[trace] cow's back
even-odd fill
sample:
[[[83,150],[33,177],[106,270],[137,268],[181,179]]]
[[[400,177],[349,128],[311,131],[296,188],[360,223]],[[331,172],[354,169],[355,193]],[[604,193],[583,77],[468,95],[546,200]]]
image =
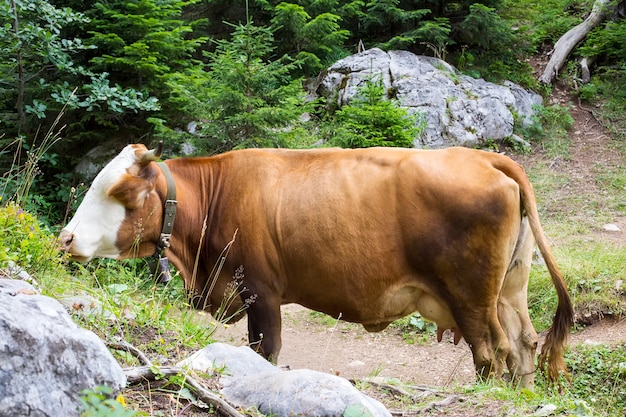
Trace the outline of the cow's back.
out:
[[[475,253],[484,251],[484,240],[510,236],[520,218],[516,184],[490,165],[491,154],[461,148],[436,151],[370,148],[359,150],[283,151],[263,150],[241,151],[225,156],[224,166],[228,166],[222,197],[227,201],[228,210],[222,212],[219,226],[227,230],[238,229],[238,250],[234,250],[234,263],[241,262],[249,275],[259,270],[267,285],[280,292],[284,302],[294,302],[351,321],[368,323],[389,322],[418,309],[417,300],[424,291],[444,301],[451,296],[451,287],[459,284],[449,281],[451,270],[474,260]],[[503,251],[512,251],[515,237],[503,243]],[[492,267],[486,258],[485,268]]]

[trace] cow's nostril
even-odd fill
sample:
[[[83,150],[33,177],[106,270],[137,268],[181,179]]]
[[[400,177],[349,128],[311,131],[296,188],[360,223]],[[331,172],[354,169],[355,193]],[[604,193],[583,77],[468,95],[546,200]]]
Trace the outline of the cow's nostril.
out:
[[[74,234],[72,233],[67,232],[63,231],[61,234],[60,238],[60,242],[61,242],[63,248],[67,250],[71,245],[74,239]]]

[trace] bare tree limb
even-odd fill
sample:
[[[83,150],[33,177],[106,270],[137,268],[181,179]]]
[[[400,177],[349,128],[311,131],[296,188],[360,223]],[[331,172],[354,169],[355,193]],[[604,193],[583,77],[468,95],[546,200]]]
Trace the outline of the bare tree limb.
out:
[[[590,74],[589,66],[594,62],[596,58],[594,57],[583,57],[579,63],[581,70],[582,75],[581,78],[581,83],[586,84],[590,82],[591,75]]]
[[[607,12],[607,6],[613,0],[595,0],[591,13],[583,22],[566,32],[556,43],[551,57],[543,73],[539,78],[539,81],[546,84],[551,84],[556,75],[563,65],[570,53],[577,44],[586,37],[589,32],[597,25],[604,20]]]
[[[155,381],[163,378],[182,374],[182,370],[180,367],[164,366],[146,365],[142,366],[122,368],[127,378],[128,383],[132,384],[139,383],[143,381]]]
[[[461,397],[457,395],[452,395],[442,400],[429,403],[428,405],[423,408],[419,410],[419,413],[423,413],[432,410],[432,409],[437,408],[446,407],[462,399],[461,398]]]

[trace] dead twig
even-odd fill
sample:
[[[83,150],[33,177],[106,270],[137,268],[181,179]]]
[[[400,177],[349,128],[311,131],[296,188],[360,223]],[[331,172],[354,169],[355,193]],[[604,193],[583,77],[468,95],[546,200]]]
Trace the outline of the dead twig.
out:
[[[452,395],[440,401],[435,401],[430,403],[418,411],[418,413],[421,413],[429,411],[436,408],[441,408],[446,407],[462,399],[461,398],[461,397],[457,395]]]
[[[460,357],[455,366],[448,376],[444,384],[444,388],[448,388],[452,382],[461,365],[461,363],[465,358],[468,354],[468,352]]]
[[[131,354],[137,358],[142,365],[151,365],[151,362],[147,356],[137,348],[129,343],[124,341],[120,342],[107,342],[106,345],[108,348],[121,351],[125,351]]]
[[[142,366],[122,368],[127,378],[128,383],[133,384],[145,381],[156,381],[163,378],[182,374],[183,370],[179,367],[169,366],[163,366],[146,365]]]
[[[442,390],[422,385],[406,385],[408,389],[423,391],[419,394],[414,394],[401,387],[382,382],[374,378],[366,378],[357,380],[351,379],[350,382],[354,384],[359,383],[366,383],[382,390],[388,391],[393,395],[401,396],[409,399],[415,402],[423,401],[426,397],[434,395],[446,398],[437,401],[433,401],[421,408],[414,410],[389,410],[393,416],[406,417],[416,415],[427,412],[436,408],[443,408],[463,399],[461,396],[456,394],[448,395]]]

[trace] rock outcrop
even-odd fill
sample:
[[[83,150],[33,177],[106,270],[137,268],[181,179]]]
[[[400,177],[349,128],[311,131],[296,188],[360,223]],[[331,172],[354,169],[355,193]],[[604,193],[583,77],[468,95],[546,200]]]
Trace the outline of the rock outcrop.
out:
[[[512,136],[514,123],[529,124],[534,111],[533,106],[542,103],[541,96],[525,90],[516,84],[509,82],[499,85],[464,75],[445,62],[436,58],[416,55],[407,51],[385,51],[375,48],[343,59],[332,65],[320,79],[315,92],[340,106],[350,102],[359,92],[359,87],[369,80],[378,78],[383,84],[389,98],[395,99],[412,114],[420,114],[427,124],[420,138],[416,138],[414,145],[419,148],[441,148],[460,145],[467,146],[480,146],[490,140],[499,141]]]

